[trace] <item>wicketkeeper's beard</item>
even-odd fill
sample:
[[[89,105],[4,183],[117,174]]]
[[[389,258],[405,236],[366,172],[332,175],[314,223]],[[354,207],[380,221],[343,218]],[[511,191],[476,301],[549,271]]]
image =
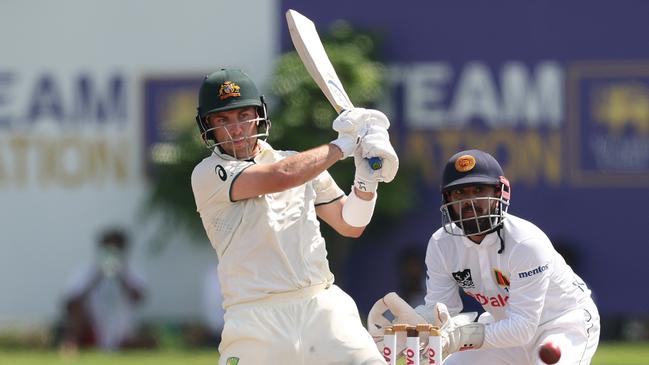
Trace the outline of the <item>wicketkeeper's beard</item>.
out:
[[[491,226],[490,218],[486,217],[481,217],[477,218],[472,216],[463,218],[461,222],[458,222],[460,226],[463,230],[466,235],[469,236],[477,234],[479,232],[485,233],[485,231],[489,230]]]
[[[461,214],[462,219],[459,223],[460,227],[464,232],[468,236],[478,234],[479,232],[483,232],[487,231],[491,226],[490,217],[483,217],[485,214],[484,210],[476,204],[471,204],[470,206],[466,206],[462,209]]]

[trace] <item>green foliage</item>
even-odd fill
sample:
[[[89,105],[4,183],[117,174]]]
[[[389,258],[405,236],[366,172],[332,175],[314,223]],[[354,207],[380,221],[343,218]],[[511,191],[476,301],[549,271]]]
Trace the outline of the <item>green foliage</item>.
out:
[[[153,154],[153,177],[149,191],[149,195],[141,213],[144,218],[153,217],[160,219],[160,223],[157,235],[153,240],[155,249],[161,249],[167,242],[166,238],[180,230],[195,238],[204,237],[202,223],[197,213],[190,180],[193,169],[199,161],[207,156],[210,152],[202,142],[196,127],[180,131],[173,143],[162,144]]]

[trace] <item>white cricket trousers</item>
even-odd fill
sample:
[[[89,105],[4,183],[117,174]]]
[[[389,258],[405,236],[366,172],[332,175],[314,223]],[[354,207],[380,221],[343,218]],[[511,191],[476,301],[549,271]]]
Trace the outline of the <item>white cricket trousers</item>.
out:
[[[595,304],[590,300],[583,308],[574,310],[558,318],[540,326],[535,336],[529,345],[509,348],[487,349],[470,350],[456,353],[451,355],[444,361],[444,365],[474,364],[489,365],[544,365],[538,355],[539,346],[548,341],[554,341],[561,349],[561,358],[555,365],[589,365],[599,343],[600,325],[600,318]]]
[[[385,363],[372,338],[363,326],[355,303],[351,297],[334,284],[327,288],[324,284],[288,293],[276,294],[258,301],[234,305],[227,309],[225,315],[225,323],[219,348],[220,356],[219,365],[255,365],[268,364],[297,365],[376,365]]]

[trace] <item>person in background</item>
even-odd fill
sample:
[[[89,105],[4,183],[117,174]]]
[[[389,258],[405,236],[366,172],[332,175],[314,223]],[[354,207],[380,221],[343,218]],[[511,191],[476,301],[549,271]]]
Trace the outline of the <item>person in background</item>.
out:
[[[426,285],[425,278],[426,270],[423,258],[425,254],[425,248],[421,248],[414,243],[400,250],[398,257],[398,263],[399,285],[397,292],[410,306],[415,307],[424,303],[424,298],[426,291]]]
[[[64,303],[63,330],[61,345],[61,351],[74,351],[85,348],[97,348],[109,351],[137,347],[151,347],[155,344],[151,337],[138,334],[137,322],[135,316],[136,309],[145,299],[145,287],[143,276],[133,268],[128,259],[128,238],[122,230],[111,229],[104,232],[98,242],[95,260],[72,274],[66,286]]]

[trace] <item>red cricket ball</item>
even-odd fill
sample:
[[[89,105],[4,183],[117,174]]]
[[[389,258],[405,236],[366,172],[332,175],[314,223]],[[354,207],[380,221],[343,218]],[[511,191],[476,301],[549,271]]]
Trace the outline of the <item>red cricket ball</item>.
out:
[[[550,341],[551,342],[547,342],[540,346],[539,351],[539,356],[542,361],[547,364],[554,364],[558,362],[561,356],[561,351],[558,345]]]

